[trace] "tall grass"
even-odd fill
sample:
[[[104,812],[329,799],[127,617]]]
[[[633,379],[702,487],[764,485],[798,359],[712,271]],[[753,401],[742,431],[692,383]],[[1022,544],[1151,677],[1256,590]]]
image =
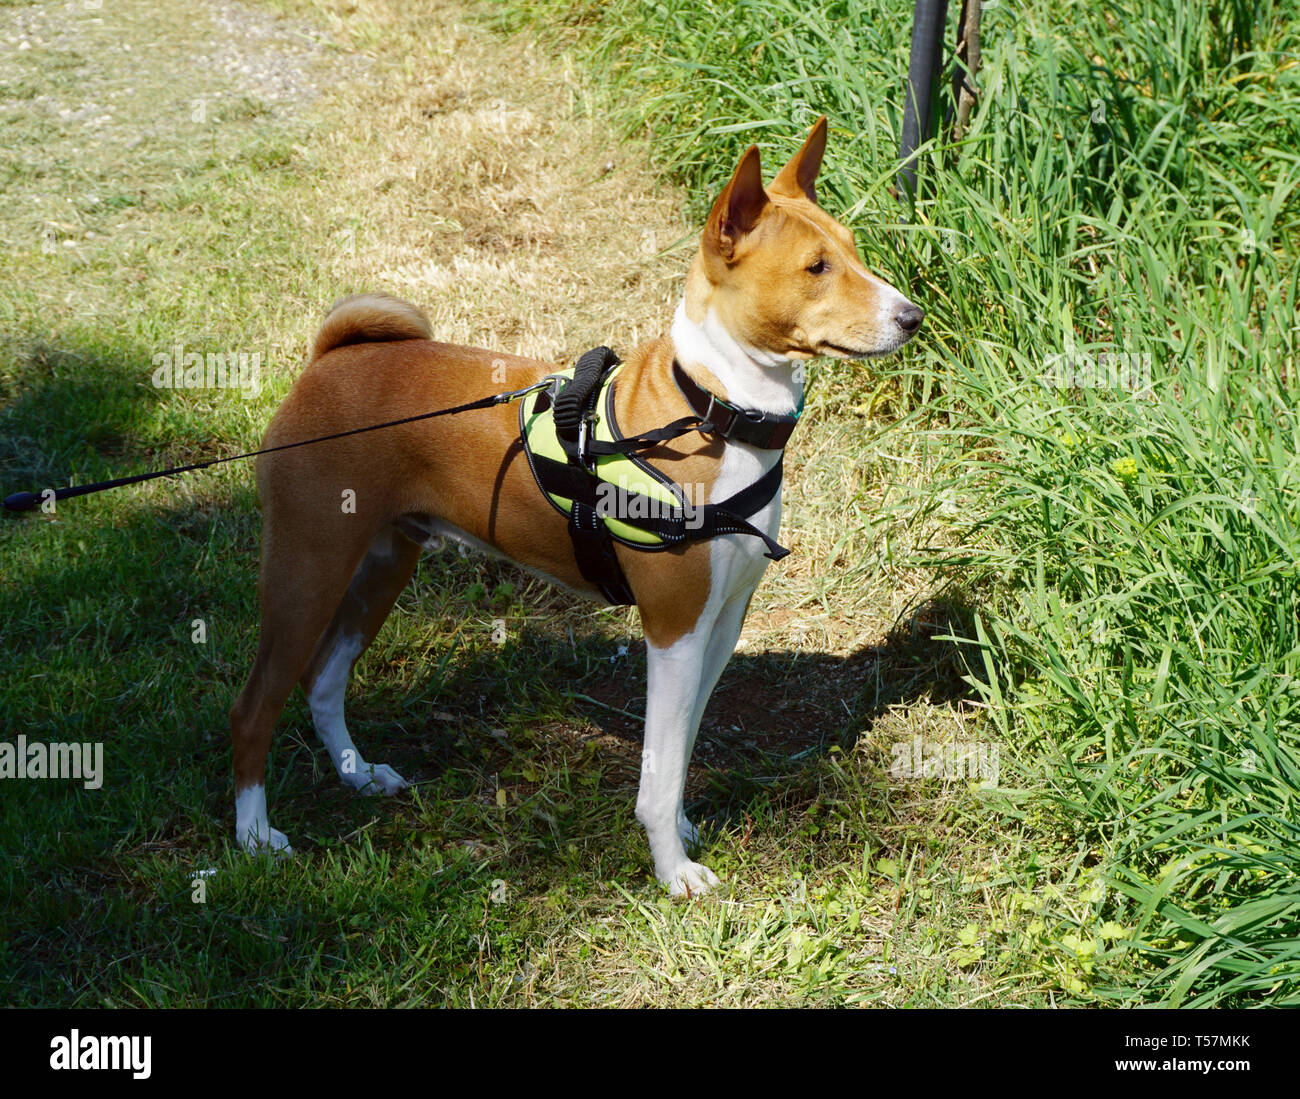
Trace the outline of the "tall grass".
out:
[[[912,563],[951,571],[984,595],[966,646],[1013,773],[1047,787],[1044,826],[1076,835],[1104,875],[1111,932],[1079,938],[1083,971],[1117,935],[1141,963],[1092,990],[1118,1002],[1218,1005],[1300,1003],[1300,827],[1300,677],[1297,371],[1297,224],[1300,214],[1300,4],[1295,0],[1162,0],[1007,2],[985,10],[982,97],[961,146],[927,145],[921,166],[930,188],[908,209],[891,196],[911,3],[900,0],[805,5],[792,0],[614,1],[522,10],[566,34],[608,78],[628,129],[649,129],[658,163],[705,203],[749,142],[759,142],[773,170],[820,112],[830,116],[831,141],[821,201],[857,228],[866,260],[928,309],[922,351],[889,366],[896,447],[923,462],[928,475],[897,503],[899,524],[944,517],[951,537]],[[1118,365],[1132,384],[1096,384]]]

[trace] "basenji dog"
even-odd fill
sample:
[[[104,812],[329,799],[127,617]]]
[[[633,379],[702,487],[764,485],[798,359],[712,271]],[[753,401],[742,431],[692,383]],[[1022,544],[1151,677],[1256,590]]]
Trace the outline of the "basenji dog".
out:
[[[423,550],[450,538],[502,557],[583,595],[600,597],[578,568],[565,520],[540,492],[525,461],[515,409],[504,405],[264,455],[257,463],[257,482],[263,515],[260,643],[251,673],[231,712],[237,841],[250,849],[290,850],[285,834],[269,826],[264,772],[274,726],[295,683],[303,687],[317,731],[344,783],[360,793],[394,794],[407,786],[398,772],[361,757],[344,722],[344,696],[351,669],[384,622]],[[815,188],[828,133],[822,117],[792,160],[764,188],[758,148],[751,145],[711,208],[669,332],[634,349],[619,370],[614,396],[617,421],[627,435],[658,428],[691,412],[671,369],[675,360],[697,386],[735,407],[789,415],[802,408],[803,361],[818,356],[855,360],[894,352],[918,331],[923,311],[863,266],[850,231],[818,207]],[[698,834],[682,808],[687,769],[706,703],[737,642],[750,601],[768,563],[758,538],[729,534],[652,553],[618,545],[615,551],[638,607],[649,652],[642,774],[635,813],[647,832],[656,876],[675,895],[702,894],[719,880],[689,856]],[[316,335],[309,363],[273,417],[262,446],[269,447],[419,414],[539,380],[557,369],[541,361],[434,341],[427,317],[410,304],[382,295],[361,295],[337,303]],[[771,471],[782,452],[699,432],[650,450],[645,457],[679,484],[701,486],[709,501],[724,500]],[[750,521],[774,539],[780,521],[780,491]]]

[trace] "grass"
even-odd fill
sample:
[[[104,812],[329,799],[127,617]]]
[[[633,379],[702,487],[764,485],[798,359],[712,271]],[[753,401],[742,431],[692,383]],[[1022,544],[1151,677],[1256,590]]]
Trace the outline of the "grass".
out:
[[[1077,840],[1098,877],[1095,919],[1070,940],[1078,961],[1065,986],[1093,1002],[1236,1005],[1300,1001],[1300,891],[1296,855],[1298,667],[1296,480],[1300,467],[1296,413],[1300,53],[1295,3],[1013,4],[985,11],[983,92],[972,126],[959,146],[928,145],[921,164],[930,188],[906,210],[889,194],[907,40],[899,4],[822,5],[756,0],[750,3],[567,5],[546,15],[556,40],[572,42],[611,76],[625,129],[653,133],[658,166],[705,197],[749,142],[783,153],[790,129],[826,112],[833,133],[823,201],[856,225],[867,260],[927,307],[925,354],[880,367],[871,406],[893,423],[885,430],[900,471],[919,466],[925,477],[902,477],[882,520],[908,532],[941,523],[942,538],[901,536],[892,560],[951,574],[976,596],[966,627],[949,635],[978,672],[967,679],[985,705],[983,730],[999,742],[1012,786],[1037,785],[1030,813]],[[1114,365],[1151,376],[1149,392],[1097,381]],[[1131,948],[1121,968],[1102,974],[1095,964],[1120,943]],[[849,554],[848,576],[877,568],[870,554]],[[843,397],[824,395],[828,415],[843,415]]]
[[[258,524],[250,470],[234,465],[79,500],[0,524],[0,721],[7,739],[104,742],[104,786],[7,781],[0,804],[0,1002],[16,1005],[171,1005],[954,1003],[987,992],[950,958],[1017,840],[991,828],[977,791],[932,779],[900,787],[886,775],[889,742],[913,734],[913,711],[946,737],[959,728],[954,669],[929,638],[951,609],[881,574],[877,590],[898,587],[860,619],[823,598],[834,533],[799,519],[806,562],[762,599],[704,727],[690,789],[692,815],[710,824],[707,858],[736,888],[710,905],[671,905],[653,881],[644,836],[632,817],[646,676],[633,615],[575,603],[506,568],[457,554],[428,557],[354,679],[348,714],[357,740],[417,783],[411,797],[381,804],[344,795],[316,742],[301,698],[285,710],[271,764],[270,798],[299,855],[288,865],[247,859],[230,850],[231,798],[226,713],[254,651]],[[6,31],[30,47],[6,54],[3,170],[12,199],[1,215],[0,465],[6,492],[135,472],[250,448],[292,381],[318,317],[341,294],[376,286],[420,301],[443,337],[561,359],[608,338],[623,347],[667,327],[692,245],[676,192],[652,184],[638,143],[611,144],[591,83],[523,38],[486,31],[473,8],[298,3],[170,16],[128,0],[95,11],[6,8]],[[180,344],[190,351],[262,355],[260,391],[153,388],[154,357]],[[830,420],[801,461],[846,478]],[[1048,1003],[1058,984],[1035,977],[998,1001]],[[916,597],[929,617],[891,630],[896,613]],[[824,507],[843,508],[846,484],[828,484]],[[503,88],[495,75],[508,68],[536,74]]]
[[[666,329],[704,209],[746,143],[758,139],[771,172],[824,109],[833,123],[822,202],[856,228],[868,263],[927,307],[924,341],[873,371],[822,363],[789,457],[783,541],[796,552],[768,575],[701,731],[688,802],[727,890],[706,902],[672,903],[654,883],[633,806],[646,676],[634,614],[577,604],[506,567],[455,554],[426,557],[349,689],[349,723],[362,749],[416,781],[411,796],[379,803],[342,792],[297,697],[282,717],[269,777],[273,817],[300,853],[287,863],[232,852],[227,710],[255,649],[256,510],[250,470],[233,466],[66,503],[56,513],[0,522],[0,722],[7,738],[104,741],[105,786],[6,782],[0,818],[0,1003],[50,1005],[981,1005],[1286,1002],[1297,998],[1295,840],[1295,217],[1297,76],[1294,4],[1164,7],[1029,4],[987,11],[985,95],[962,148],[926,150],[933,195],[905,210],[890,196],[908,4],[416,4],[299,0],[174,15],[122,0],[93,13],[2,7],[3,32],[29,42],[0,61],[6,206],[0,212],[0,475],[7,491],[130,473],[255,445],[325,306],[344,293],[375,287],[418,300],[443,338],[562,360],[603,341],[622,348]],[[260,393],[152,388],[153,356],[180,343],[193,350],[262,353]],[[1069,351],[1151,354],[1153,395],[1044,387],[1037,378]],[[897,774],[898,751],[923,744],[979,743],[999,750],[998,786]]]

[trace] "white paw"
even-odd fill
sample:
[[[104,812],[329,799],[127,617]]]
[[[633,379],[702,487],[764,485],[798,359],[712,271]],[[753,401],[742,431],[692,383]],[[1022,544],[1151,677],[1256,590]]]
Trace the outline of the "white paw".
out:
[[[671,895],[683,897],[696,897],[708,892],[719,884],[719,880],[713,872],[703,865],[689,861],[682,864],[677,870],[666,876],[660,876],[660,881],[668,885]]]
[[[268,838],[263,839],[257,830],[249,829],[245,834],[241,842],[242,847],[250,853],[267,852],[288,857],[293,855],[293,851],[285,834],[268,826]]]
[[[388,765],[363,764],[358,772],[343,776],[344,782],[355,791],[365,796],[392,795],[408,788],[408,782]]]

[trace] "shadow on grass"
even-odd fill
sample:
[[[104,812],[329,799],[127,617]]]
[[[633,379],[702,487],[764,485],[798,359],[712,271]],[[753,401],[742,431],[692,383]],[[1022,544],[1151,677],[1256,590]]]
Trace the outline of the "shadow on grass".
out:
[[[70,333],[54,342],[45,339],[12,337],[0,345],[0,495],[127,473],[126,460],[140,449],[139,442],[163,393],[152,385],[151,350],[114,343],[97,336]]]
[[[0,717],[6,736],[105,742],[103,788],[91,791],[71,782],[17,783],[0,803],[0,833],[17,856],[0,870],[0,897],[12,904],[15,966],[0,988],[10,1003],[134,1002],[153,975],[166,970],[178,1004],[282,1002],[351,983],[358,960],[392,969],[384,949],[338,943],[364,925],[413,943],[433,912],[439,929],[439,971],[449,980],[470,980],[479,955],[465,943],[482,930],[484,891],[498,874],[546,882],[644,877],[632,809],[641,743],[646,674],[644,647],[629,640],[624,619],[528,585],[511,566],[453,554],[426,557],[387,644],[384,632],[348,697],[349,722],[364,754],[428,784],[422,812],[405,798],[389,802],[354,797],[340,787],[313,734],[300,691],[279,721],[268,787],[273,817],[306,856],[292,876],[251,860],[219,861],[231,838],[231,784],[226,715],[256,649],[257,514],[251,484],[195,479],[194,497],[160,509],[121,490],[108,505],[74,502],[57,515],[1,519],[6,568],[0,582]],[[799,803],[818,759],[836,745],[850,745],[892,706],[919,700],[956,704],[966,692],[956,648],[936,635],[965,632],[963,606],[929,603],[878,646],[842,656],[812,652],[736,653],[708,707],[696,753],[690,813],[702,823],[736,819],[761,801]],[[494,779],[533,766],[563,806],[546,802],[556,819],[546,824],[513,798],[509,817],[492,807]],[[533,623],[501,646],[480,625],[500,612],[466,595],[510,582],[524,593],[511,608]],[[225,865],[211,905],[190,903],[191,867]],[[369,823],[366,844],[391,851],[397,884],[352,850]],[[489,859],[474,852],[500,828],[511,831],[510,854]],[[309,989],[292,976],[315,966],[323,949],[329,956]],[[210,624],[208,644],[193,644],[189,624],[199,616]],[[525,945],[504,912],[492,911],[493,926]],[[102,960],[126,957],[119,973]],[[584,754],[599,739],[599,758]]]
[[[834,748],[850,749],[884,713],[918,703],[953,709],[975,694],[966,677],[974,675],[956,644],[941,637],[973,635],[972,611],[960,594],[925,602],[880,643],[846,655],[808,651],[735,652],[706,707],[692,762],[687,809],[694,820],[738,820],[758,798],[770,799],[785,782],[800,788],[799,776]],[[622,756],[623,786],[636,785],[643,738],[647,675],[644,645],[616,629],[590,631],[583,637],[531,628],[507,646],[478,645],[444,675],[425,677],[401,699],[379,692],[353,692],[350,711],[373,730],[357,733],[363,754],[371,747],[407,777],[428,780],[466,764],[464,729],[492,751],[477,764],[491,772],[510,768],[513,731],[545,726],[547,735],[579,743],[599,740],[603,762]],[[510,565],[484,563],[488,585],[516,577]]]
[[[257,511],[251,485],[183,506],[87,516],[75,502],[61,509],[58,523],[36,516],[6,522],[5,551],[35,553],[10,582],[0,583],[0,613],[12,642],[0,702],[8,726],[40,739],[103,739],[113,757],[139,759],[117,809],[102,807],[132,835],[192,831],[192,820],[207,817],[223,834],[229,810],[227,711],[243,682],[256,648]],[[645,646],[629,638],[623,618],[592,616],[589,603],[544,595],[544,610],[507,645],[494,645],[484,624],[502,612],[462,594],[521,579],[509,565],[450,554],[423,559],[415,598],[404,596],[404,636],[385,641],[386,626],[348,693],[348,722],[365,758],[391,763],[411,781],[432,781],[454,772],[466,796],[479,776],[509,769],[516,734],[540,729],[573,747],[599,737],[625,783],[634,784],[639,768],[646,689]],[[972,693],[957,646],[936,636],[968,633],[969,609],[955,601],[927,603],[879,644],[845,655],[805,651],[736,652],[704,712],[692,768],[692,814],[701,819],[730,820],[817,762],[834,746],[848,749],[890,708],[922,702],[955,706]],[[269,789],[272,800],[329,834],[346,795],[329,796],[333,776],[314,737],[301,692],[295,692],[277,725]],[[205,645],[193,644],[190,625],[201,617],[211,633]],[[147,811],[160,786],[170,791],[166,813]],[[32,798],[65,800],[43,786]]]

